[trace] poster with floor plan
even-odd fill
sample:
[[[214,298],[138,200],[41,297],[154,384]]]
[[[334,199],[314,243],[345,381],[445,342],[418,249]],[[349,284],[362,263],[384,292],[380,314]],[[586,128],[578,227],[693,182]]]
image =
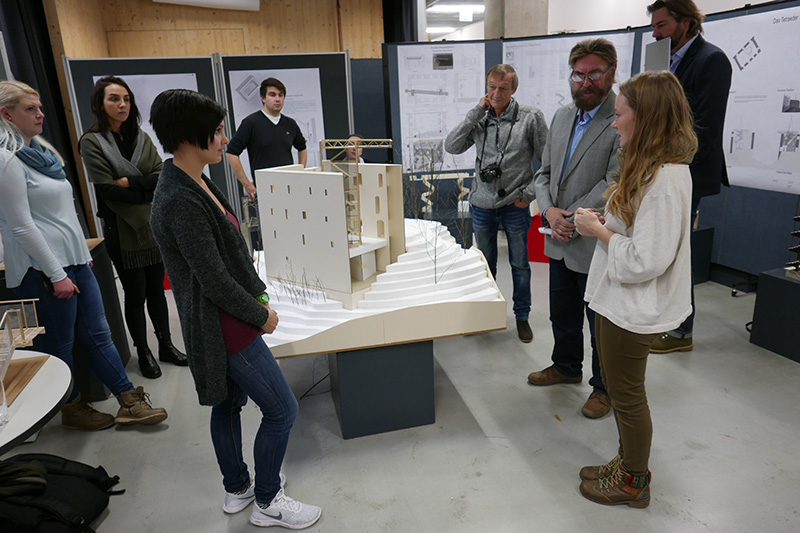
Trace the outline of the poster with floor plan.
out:
[[[730,182],[734,185],[800,194],[800,71],[797,67],[797,55],[800,50],[800,7],[785,9],[705,23],[705,38],[721,48],[728,54],[733,70],[732,84],[728,104],[723,141]]]
[[[572,72],[568,62],[570,51],[575,44],[587,38],[604,37],[613,43],[617,51],[618,63],[616,74],[616,83],[621,83],[630,77],[635,39],[635,33],[620,33],[615,34],[568,36],[560,36],[556,38],[511,41],[503,43],[503,52],[504,62],[514,66],[520,78],[520,85],[514,97],[521,103],[535,106],[542,110],[549,125],[556,110],[572,101],[571,85],[568,79]]]
[[[415,173],[448,170],[470,170],[475,168],[475,151],[474,147],[462,154],[454,155],[444,152],[444,141],[449,131],[463,121],[468,111],[477,104],[486,91],[485,82],[486,69],[483,43],[460,43],[405,46],[398,47],[399,92],[403,162],[403,171]]]
[[[703,24],[705,39],[725,51],[731,63],[733,73],[723,136],[723,146],[731,185],[762,189],[800,195],[800,70],[797,66],[797,58],[800,51],[800,6],[707,22]],[[652,37],[648,34],[643,37],[643,45],[653,41]]]

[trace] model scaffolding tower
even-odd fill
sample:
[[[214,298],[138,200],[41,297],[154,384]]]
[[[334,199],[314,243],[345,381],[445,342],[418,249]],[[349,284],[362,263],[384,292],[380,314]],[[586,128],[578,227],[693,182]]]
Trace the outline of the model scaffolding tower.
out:
[[[346,148],[355,148],[357,154],[360,148],[392,148],[392,139],[365,139],[355,138],[353,139],[324,139],[320,141],[321,160],[325,160],[326,150],[335,150],[329,161],[333,170],[342,172],[344,180],[345,207],[348,241],[350,247],[362,245],[359,186],[361,182],[361,176],[359,172],[359,159],[348,161],[346,157]]]
[[[0,320],[0,385],[1,385],[15,348],[30,346],[37,335],[44,332],[44,328],[39,326],[35,303],[39,299],[29,299],[25,300],[0,301],[0,312],[2,316]],[[4,403],[6,397],[2,396],[0,404]],[[0,418],[0,428],[4,424]]]

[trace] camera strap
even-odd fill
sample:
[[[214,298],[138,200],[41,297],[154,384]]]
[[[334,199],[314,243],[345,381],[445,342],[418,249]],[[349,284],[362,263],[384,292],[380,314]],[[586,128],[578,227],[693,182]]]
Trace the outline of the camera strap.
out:
[[[499,151],[500,157],[497,162],[497,166],[500,167],[509,143],[513,128],[517,120],[519,109],[519,104],[514,101],[516,105],[514,109],[513,115],[511,120],[511,124],[506,141],[502,149]],[[480,155],[478,161],[478,169],[483,170],[482,161],[486,143],[486,138],[488,135],[488,126],[489,118],[487,117],[484,123],[484,137]],[[497,136],[499,136],[500,126],[500,120],[498,117],[497,124]]]

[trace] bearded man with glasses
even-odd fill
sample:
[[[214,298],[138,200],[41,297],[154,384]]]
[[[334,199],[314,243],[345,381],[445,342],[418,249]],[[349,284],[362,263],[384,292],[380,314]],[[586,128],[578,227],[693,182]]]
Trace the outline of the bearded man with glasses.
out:
[[[589,383],[593,389],[581,412],[588,418],[600,418],[610,411],[610,403],[601,375],[594,331],[594,312],[588,308],[583,298],[596,239],[579,235],[575,230],[574,217],[577,207],[601,209],[604,204],[604,194],[612,180],[612,173],[618,171],[617,152],[619,145],[618,137],[611,125],[615,118],[616,95],[613,90],[617,60],[616,50],[611,42],[602,38],[583,40],[574,46],[568,59],[572,70],[569,80],[573,102],[559,109],[552,120],[542,158],[542,165],[529,188],[535,192],[543,222],[553,230],[550,238],[545,238],[545,253],[549,258],[549,285],[550,317],[554,339],[551,366],[527,376],[529,384],[539,386],[581,382],[584,356],[584,311],[589,323],[592,352],[592,373]]]

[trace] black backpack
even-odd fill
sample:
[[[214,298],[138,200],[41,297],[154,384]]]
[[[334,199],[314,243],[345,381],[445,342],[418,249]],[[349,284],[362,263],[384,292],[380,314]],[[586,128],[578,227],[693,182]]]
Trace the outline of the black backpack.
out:
[[[21,454],[0,462],[0,531],[7,533],[53,533],[94,532],[90,525],[108,507],[109,495],[125,493],[123,489],[115,492],[110,489],[120,481],[118,476],[110,477],[101,466],[94,468],[88,465],[49,454]]]

